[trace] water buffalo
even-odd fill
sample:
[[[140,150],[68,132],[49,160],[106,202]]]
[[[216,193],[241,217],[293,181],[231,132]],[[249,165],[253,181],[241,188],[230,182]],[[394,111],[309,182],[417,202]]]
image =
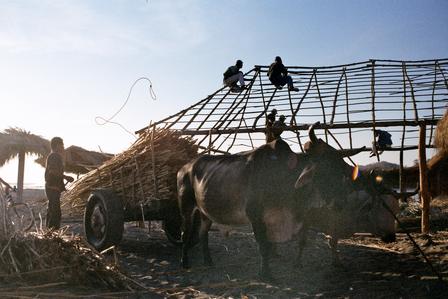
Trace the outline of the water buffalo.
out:
[[[200,216],[199,238],[202,244],[204,263],[211,266],[212,262],[208,246],[208,233],[212,222],[229,225],[251,224],[261,257],[260,274],[263,278],[271,279],[269,260],[272,249],[272,242],[283,242],[289,240],[301,230],[304,210],[302,197],[313,196],[306,190],[315,190],[312,183],[318,178],[326,180],[327,184],[319,190],[319,196],[328,202],[336,198],[345,198],[349,195],[345,190],[344,186],[350,174],[342,157],[360,152],[360,150],[347,151],[342,154],[315,136],[313,125],[309,131],[310,140],[307,144],[307,152],[299,154],[292,152],[288,144],[281,139],[277,139],[254,150],[232,155],[215,156],[205,155],[183,166],[177,173],[178,201],[182,219],[182,254],[181,263],[184,268],[189,268],[188,250],[195,244],[195,213],[198,212]]]
[[[307,228],[312,227],[330,236],[329,244],[332,251],[333,262],[338,265],[339,261],[337,253],[337,247],[338,239],[350,236],[356,232],[367,232],[381,237],[383,241],[390,242],[395,240],[395,233],[396,227],[394,215],[398,212],[398,205],[397,194],[383,183],[382,177],[373,172],[362,171],[357,167],[350,166],[342,159],[332,158],[320,159],[322,154],[314,154],[320,151],[326,152],[326,156],[337,155],[330,146],[310,133],[311,143],[306,144],[305,151],[310,153],[312,160],[320,160],[309,165],[307,170],[300,175],[307,178],[297,182],[295,188],[302,188],[301,205],[302,226],[299,235],[299,251],[296,263],[300,265],[301,256],[306,242]],[[339,181],[340,186],[333,186],[335,181]],[[313,149],[317,144],[320,149]],[[308,175],[308,170],[314,175]]]
[[[375,196],[365,190],[357,190],[348,195],[344,201],[336,204],[328,204],[321,200],[320,202],[314,197],[314,203],[307,203],[304,208],[302,229],[299,235],[299,253],[296,262],[297,267],[301,265],[301,257],[306,241],[307,228],[311,227],[330,236],[329,243],[332,253],[333,264],[338,265],[340,262],[337,250],[338,239],[349,237],[357,232],[367,232],[381,237],[382,241],[389,242],[395,241],[395,220],[392,214],[398,213],[398,201],[393,195],[377,193]]]

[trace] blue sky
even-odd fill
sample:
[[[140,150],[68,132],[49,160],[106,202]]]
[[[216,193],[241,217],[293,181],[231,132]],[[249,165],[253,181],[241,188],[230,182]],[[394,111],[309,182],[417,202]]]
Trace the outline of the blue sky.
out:
[[[118,109],[125,99],[133,82],[142,75],[150,78],[157,96],[156,102],[150,99],[147,83],[141,82],[137,84],[128,104],[116,120],[132,131],[172,114],[203,98],[220,87],[223,71],[237,59],[243,59],[245,71],[257,64],[269,64],[276,55],[281,55],[286,65],[312,66],[342,64],[375,58],[405,60],[448,58],[448,1],[361,1],[243,1],[226,1],[110,0],[106,1],[82,0],[27,0],[0,0],[0,100],[3,113],[0,119],[0,129],[16,126],[48,138],[62,135],[67,146],[74,144],[95,150],[100,146],[104,151],[116,153],[128,147],[134,138],[114,125],[99,126],[93,121],[96,116],[108,117]],[[11,181],[15,179],[16,163],[0,169],[0,175]],[[28,168],[27,181],[39,181],[42,170],[34,166]]]

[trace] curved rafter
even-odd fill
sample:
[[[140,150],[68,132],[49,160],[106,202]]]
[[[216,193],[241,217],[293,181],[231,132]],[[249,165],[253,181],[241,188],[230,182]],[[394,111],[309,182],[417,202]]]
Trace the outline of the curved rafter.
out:
[[[390,127],[399,149],[414,148],[418,141],[416,134],[418,125],[423,122],[427,124],[429,146],[433,140],[433,127],[443,115],[448,105],[448,59],[414,61],[373,60],[343,65],[316,67],[290,66],[288,70],[293,79],[295,86],[299,87],[299,92],[288,92],[287,88],[277,89],[269,81],[267,74],[268,66],[257,65],[245,75],[248,88],[238,93],[231,93],[228,88],[221,88],[204,99],[177,113],[153,124],[153,126],[162,126],[181,131],[184,135],[203,135],[198,142],[205,151],[229,152],[252,148],[264,142],[265,115],[274,108],[287,117],[288,127],[282,137],[295,147],[302,144],[300,133],[308,128],[307,124],[321,121],[320,129],[326,129],[321,134],[327,134],[327,129],[333,130],[333,135],[339,135],[343,147],[352,148],[358,146],[357,141],[360,134],[364,134],[372,128]],[[142,128],[138,133],[148,128]]]

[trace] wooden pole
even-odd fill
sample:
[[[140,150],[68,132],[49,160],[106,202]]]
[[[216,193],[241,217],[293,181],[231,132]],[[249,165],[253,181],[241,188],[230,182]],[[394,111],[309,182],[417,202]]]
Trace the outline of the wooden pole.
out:
[[[419,161],[420,183],[420,196],[422,212],[421,221],[421,232],[425,234],[429,232],[429,212],[430,194],[428,188],[427,163],[426,165],[426,148],[425,144],[426,138],[426,125],[423,123],[421,123],[419,133],[419,150],[418,148],[419,156]]]
[[[25,150],[23,149],[21,149],[18,156],[19,160],[18,169],[18,174],[17,187],[18,189],[17,194],[17,198],[18,202],[22,202],[23,196],[24,180],[25,160]]]

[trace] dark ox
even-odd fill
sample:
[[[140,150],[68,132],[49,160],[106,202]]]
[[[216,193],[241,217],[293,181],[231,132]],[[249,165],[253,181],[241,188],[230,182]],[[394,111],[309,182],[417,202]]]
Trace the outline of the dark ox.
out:
[[[296,263],[300,265],[300,260],[306,241],[307,228],[312,227],[330,236],[329,244],[332,251],[333,263],[338,264],[337,244],[339,239],[350,236],[357,232],[367,232],[381,237],[382,241],[389,242],[395,241],[396,225],[394,216],[398,211],[398,205],[397,194],[383,183],[382,177],[373,172],[359,171],[358,167],[353,167],[344,162],[343,159],[331,158],[321,159],[322,155],[331,156],[339,154],[333,148],[321,140],[316,138],[310,129],[310,142],[305,145],[305,152],[310,154],[313,161],[301,175],[303,179],[294,186],[302,190],[301,202],[302,214],[302,228],[299,235],[299,251]],[[337,186],[333,186],[334,182],[339,182]]]
[[[396,224],[393,216],[398,212],[398,201],[393,195],[378,182],[374,190],[370,190],[361,182],[362,191],[354,189],[341,201],[326,202],[316,195],[304,204],[303,225],[299,238],[299,253],[296,262],[297,267],[301,265],[301,257],[306,241],[307,229],[311,227],[330,236],[329,243],[332,253],[332,260],[335,265],[340,264],[337,248],[338,240],[349,237],[355,233],[365,232],[380,236],[383,241],[387,242],[391,242],[395,241],[395,232]],[[374,178],[370,173],[367,178]],[[354,188],[360,188],[355,183]]]
[[[208,232],[213,222],[228,225],[251,224],[261,257],[260,274],[263,278],[271,278],[269,262],[272,251],[272,243],[288,241],[310,223],[310,218],[306,218],[306,211],[319,212],[323,206],[327,206],[332,202],[342,202],[352,195],[351,168],[344,162],[343,157],[357,153],[359,150],[339,152],[315,136],[313,125],[309,132],[310,140],[306,146],[306,152],[299,154],[293,153],[287,143],[279,138],[254,150],[233,155],[219,156],[204,155],[187,164],[179,170],[177,177],[179,206],[182,218],[182,254],[181,263],[184,268],[189,268],[188,250],[195,244],[195,212],[199,211],[200,219],[199,237],[202,247],[205,265],[211,265],[212,261],[208,246]],[[312,204],[321,199],[325,204],[314,209]],[[301,249],[304,244],[306,238],[301,238]]]

